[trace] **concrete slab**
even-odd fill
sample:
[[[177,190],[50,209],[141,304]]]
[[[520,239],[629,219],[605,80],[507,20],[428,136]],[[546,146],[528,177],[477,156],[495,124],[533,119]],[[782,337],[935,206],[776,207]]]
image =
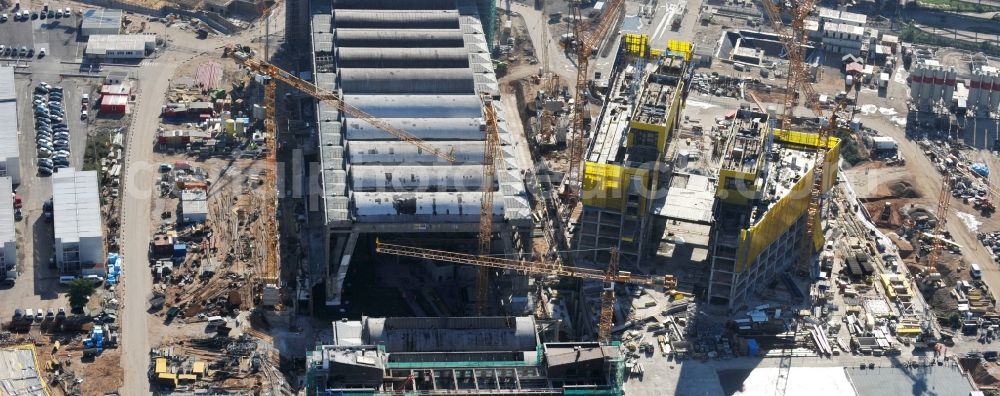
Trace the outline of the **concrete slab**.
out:
[[[685,361],[681,364],[670,362],[665,362],[657,358],[641,358],[640,363],[644,365],[645,371],[644,375],[641,379],[631,378],[624,384],[625,395],[669,395],[716,396],[724,394],[716,369],[709,365],[694,361]]]
[[[11,395],[47,395],[48,391],[42,383],[40,373],[37,367],[33,348],[29,347],[22,348],[17,347],[13,348],[0,350],[0,394]]]
[[[793,367],[789,370],[787,384],[786,382],[784,392],[777,390],[780,368],[759,368],[752,370],[748,376],[743,380],[742,387],[735,390],[733,396],[768,396],[776,394],[822,396],[846,396],[857,395],[846,375],[843,368],[837,367]],[[893,393],[885,393],[882,395],[889,395]]]
[[[963,377],[957,366],[928,366],[913,368],[879,368],[862,370],[856,366],[844,369],[858,396],[909,395],[968,395],[973,389],[966,377]]]

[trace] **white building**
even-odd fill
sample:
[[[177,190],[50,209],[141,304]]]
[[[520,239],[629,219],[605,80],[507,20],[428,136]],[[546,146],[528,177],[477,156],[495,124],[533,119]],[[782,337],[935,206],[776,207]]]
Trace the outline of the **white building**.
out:
[[[867,21],[867,15],[835,10],[833,9],[820,7],[819,10],[819,14],[820,22],[824,24],[829,23],[845,24],[860,27],[864,27]]]
[[[202,223],[206,221],[208,213],[207,194],[205,190],[197,189],[181,190],[181,206],[179,215],[179,219],[186,223]]]
[[[156,38],[155,34],[135,34],[125,35],[117,34],[109,35],[97,34],[89,37],[85,51],[86,58],[103,59],[140,59],[144,58],[155,49],[156,42]]]
[[[123,18],[123,11],[119,9],[97,9],[95,10],[88,10],[84,13],[81,25],[81,35],[85,37],[98,34],[107,35],[116,35],[121,33]]]
[[[52,175],[55,249],[56,260],[61,272],[70,273],[81,272],[85,275],[92,273],[103,275],[104,254],[103,233],[97,171],[78,172],[71,168],[64,168]]]
[[[2,244],[2,249],[0,249],[0,280],[16,278],[16,265],[17,261],[15,223],[13,203],[12,182],[11,178],[7,177],[0,177],[0,244]]]
[[[842,54],[850,54],[859,55],[862,51],[867,49],[865,30],[863,27],[852,25],[836,23],[825,23],[823,27],[822,41],[824,50]]]
[[[0,142],[18,142],[18,121],[13,67],[0,67],[0,120],[4,120],[0,125]],[[0,144],[0,177],[10,177],[13,184],[17,185],[21,183],[19,155],[19,144]]]

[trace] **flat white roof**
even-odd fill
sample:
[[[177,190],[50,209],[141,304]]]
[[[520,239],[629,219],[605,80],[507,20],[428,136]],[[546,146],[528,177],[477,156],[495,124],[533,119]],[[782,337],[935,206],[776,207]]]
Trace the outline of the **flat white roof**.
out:
[[[103,237],[98,184],[98,176],[96,171],[76,171],[72,168],[65,168],[59,170],[51,176],[53,195],[53,220],[55,238],[65,243],[79,242],[81,238]]]
[[[16,101],[14,72],[14,68],[10,66],[0,67],[0,102]]]
[[[854,13],[846,11],[840,11],[828,8],[821,7],[819,10],[819,15],[821,19],[839,21],[849,22],[853,24],[864,25],[867,21],[867,15],[863,14]]]
[[[11,101],[9,102],[0,102],[0,119],[8,120],[5,122],[0,122],[0,142],[18,142],[17,109],[16,102]],[[4,143],[0,145],[0,161],[19,158],[19,148],[18,144],[10,144]],[[0,70],[0,74],[4,73]]]
[[[824,31],[839,32],[850,34],[854,34],[860,36],[864,34],[864,28],[862,27],[848,24],[836,23],[828,23],[824,25]]]
[[[706,176],[693,174],[674,174],[672,185],[668,190],[666,201],[659,214],[670,219],[685,220],[709,224],[712,220],[716,188],[715,182]]]
[[[11,242],[15,242],[16,238],[12,190],[12,181],[10,177],[0,177],[0,248],[4,243]]]
[[[91,55],[103,55],[110,51],[145,51],[148,46],[155,43],[156,36],[151,34],[110,35],[96,34],[89,36],[85,53]]]
[[[123,11],[119,9],[95,9],[91,10],[88,10],[84,13],[81,25],[82,29],[109,28],[113,28],[120,29],[121,27],[123,16]]]

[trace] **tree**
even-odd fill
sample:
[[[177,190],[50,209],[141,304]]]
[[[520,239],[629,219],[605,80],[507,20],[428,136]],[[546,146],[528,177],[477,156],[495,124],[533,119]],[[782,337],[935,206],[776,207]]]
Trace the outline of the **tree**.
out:
[[[75,279],[69,283],[67,293],[69,300],[69,304],[74,311],[81,311],[86,304],[90,296],[95,292],[95,287],[92,281],[87,279]]]

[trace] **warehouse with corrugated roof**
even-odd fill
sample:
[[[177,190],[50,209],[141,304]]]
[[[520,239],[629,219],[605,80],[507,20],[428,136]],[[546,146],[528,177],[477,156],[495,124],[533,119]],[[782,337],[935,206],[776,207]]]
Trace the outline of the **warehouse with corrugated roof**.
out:
[[[18,141],[18,118],[13,67],[0,67],[0,119],[10,120],[0,124],[0,141],[12,142]],[[19,144],[1,144],[0,149],[0,176],[10,177],[13,185],[21,184]]]
[[[104,275],[103,266],[105,261],[103,239],[103,233],[97,171],[77,171],[72,168],[63,168],[51,176],[53,196],[53,220],[55,247],[55,256],[58,267],[62,273],[78,273],[82,275]]]

